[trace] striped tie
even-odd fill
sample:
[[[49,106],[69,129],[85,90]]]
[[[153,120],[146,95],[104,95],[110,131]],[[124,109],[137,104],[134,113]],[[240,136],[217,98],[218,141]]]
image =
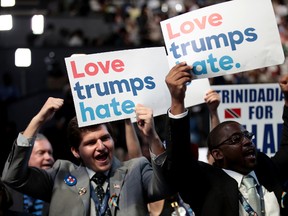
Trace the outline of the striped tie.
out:
[[[23,202],[24,206],[24,211],[28,213],[32,213],[34,215],[40,216],[42,215],[42,211],[44,202],[41,200],[32,198],[32,197],[25,195],[24,196],[24,204]]]
[[[40,216],[41,215],[42,215],[43,206],[44,202],[42,200],[38,199],[37,198],[34,202],[34,209],[32,213],[32,214]]]

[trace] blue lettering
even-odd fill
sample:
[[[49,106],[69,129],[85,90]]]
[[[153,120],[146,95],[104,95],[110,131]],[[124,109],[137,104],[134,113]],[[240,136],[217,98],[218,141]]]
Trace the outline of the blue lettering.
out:
[[[253,140],[252,140],[256,147],[258,151],[260,151],[266,154],[272,154],[272,155],[276,153],[280,146],[281,139],[282,135],[282,129],[283,125],[284,124],[280,123],[278,124],[277,125],[277,132],[273,131],[273,124],[265,124],[264,126],[264,130],[258,131],[258,125],[256,124],[252,124],[251,127],[251,132],[256,135],[255,136]],[[258,143],[258,140],[261,138],[259,137],[263,137],[262,144]],[[248,126],[244,125],[242,126],[245,128]],[[276,137],[274,136],[277,135]]]
[[[95,110],[97,117],[99,117],[101,119],[107,118],[111,117],[111,115],[108,104],[104,104],[102,105],[98,105],[96,108],[96,112]]]
[[[265,124],[264,127],[264,131],[263,144],[263,148],[262,148],[264,153],[268,153],[268,149],[270,149],[270,153],[274,153],[276,152],[275,148],[275,144],[276,144],[274,139],[273,126],[272,124]]]
[[[82,100],[87,98],[80,92],[83,90],[83,86],[80,85],[78,81],[76,84],[75,82],[75,87],[73,88],[75,92],[76,91],[78,98]]]
[[[233,68],[233,59],[229,56],[222,56],[224,57],[220,58],[219,64],[222,69],[225,70],[229,70]]]
[[[247,28],[246,30],[245,28],[244,34],[249,37],[246,38],[246,41],[251,42],[253,42],[257,40],[258,38],[257,34],[253,33],[255,30],[255,28]]]
[[[154,78],[150,76],[148,76],[144,78],[144,82],[146,83],[145,87],[150,90],[154,89],[156,86],[157,85],[153,82]]]
[[[227,71],[227,70],[231,70],[233,67],[232,62],[233,64],[233,59],[229,56],[222,56],[219,61],[219,66],[217,66],[218,59],[213,56],[213,54],[209,54],[207,59],[205,63],[205,60],[197,61],[196,60],[193,64],[192,62],[193,72],[196,76],[199,75],[207,74],[207,67],[209,66],[211,71],[214,73],[216,73],[220,71],[219,69],[220,66],[221,69]],[[206,63],[207,61],[207,65]]]
[[[126,114],[130,114],[134,113],[134,111],[135,105],[133,101],[129,100],[124,100],[121,105],[114,97],[109,104],[101,104],[97,106],[94,108],[89,106],[85,107],[84,102],[80,102],[79,105],[81,116],[83,122],[87,122],[89,118],[91,121],[96,120],[96,116],[100,119],[110,118],[112,115],[118,116],[122,115],[122,112]]]
[[[230,42],[230,44],[232,51],[236,50],[236,48],[235,44],[240,44],[242,43],[244,38],[242,33],[239,31],[237,30],[233,32],[229,32],[228,35]],[[237,37],[234,37],[235,36]]]
[[[85,122],[87,121],[86,113],[88,112],[90,114],[90,118],[91,120],[95,120],[95,117],[93,108],[89,107],[86,107],[85,109],[84,104],[85,103],[81,102],[79,103],[80,107],[81,117],[82,117],[82,121]]]
[[[122,111],[127,114],[132,114],[134,111],[135,106],[134,102],[130,100],[127,100],[123,102],[122,105]]]
[[[249,119],[252,119],[254,115],[256,119],[264,119],[262,118],[268,119],[272,119],[273,117],[273,107],[269,105],[270,106],[250,106],[248,107]]]
[[[135,79],[130,79],[131,88],[133,93],[133,97],[134,96],[138,95],[137,90],[142,90],[144,86],[143,81],[139,78],[133,78]]]

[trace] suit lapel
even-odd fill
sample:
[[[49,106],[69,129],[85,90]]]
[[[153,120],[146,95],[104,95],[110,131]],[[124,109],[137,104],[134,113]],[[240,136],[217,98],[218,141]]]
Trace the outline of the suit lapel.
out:
[[[229,176],[229,181],[224,181],[222,182],[227,182],[226,185],[226,194],[228,198],[227,201],[228,199],[229,204],[231,207],[230,209],[234,211],[236,212],[231,212],[231,215],[237,215],[239,212],[239,200],[238,195],[239,191],[238,189],[238,185],[236,181],[237,180],[235,180]]]
[[[217,175],[217,184],[222,185],[223,185],[223,196],[227,198],[224,199],[227,200],[227,205],[231,207],[228,208],[226,208],[231,210],[231,215],[238,215],[239,213],[239,200],[238,193],[239,195],[238,185],[237,181],[231,177],[225,172],[221,169],[218,176]],[[216,180],[216,179],[214,180],[215,182]]]
[[[110,191],[110,197],[108,202],[112,215],[115,215],[115,210],[120,207],[118,205],[119,201],[119,197],[124,181],[124,179],[127,173],[128,169],[127,167],[122,166],[122,164],[118,159],[114,157],[109,179]],[[90,182],[88,174],[84,166],[79,166],[78,168],[70,173],[73,176],[77,179],[77,184],[73,186],[66,187],[78,194],[79,195],[82,201],[85,208],[86,212],[90,212]]]
[[[77,179],[77,184],[74,186],[69,188],[72,190],[76,193],[78,194],[82,201],[86,212],[89,212],[90,210],[90,182],[88,174],[85,167],[81,166],[80,165],[77,169],[72,171],[71,174],[73,176]]]
[[[124,179],[127,173],[128,169],[129,168],[122,166],[121,168],[121,163],[118,159],[114,158],[109,180],[110,188],[110,197],[108,202],[112,215],[116,214],[115,213],[116,208],[119,208],[118,203],[119,205],[119,197],[124,181]]]

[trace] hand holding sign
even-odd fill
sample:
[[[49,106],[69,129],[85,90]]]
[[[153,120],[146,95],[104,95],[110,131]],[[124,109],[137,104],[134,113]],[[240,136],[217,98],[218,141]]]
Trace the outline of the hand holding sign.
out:
[[[169,70],[164,47],[149,48],[118,51],[71,57],[65,59],[68,74],[78,121],[80,127],[99,123],[112,121],[135,117],[134,109],[136,104],[143,104],[153,109],[154,116],[165,114],[170,104],[170,97],[169,92],[165,83],[165,77]],[[186,106],[189,106],[204,103],[204,95],[210,86],[208,80],[202,79],[186,87],[191,89],[190,93],[194,95],[187,98]],[[187,74],[187,81],[191,81],[189,72]],[[197,89],[197,95],[193,94]],[[186,67],[191,69],[190,65]]]
[[[172,102],[171,109],[171,113],[175,115],[179,114],[184,112],[185,109],[184,104],[184,100],[186,92],[187,86],[186,86],[189,81],[190,83],[192,79],[192,75],[188,72],[193,68],[185,63],[187,62],[181,62],[172,68],[169,72],[165,80],[171,95],[171,104]]]

